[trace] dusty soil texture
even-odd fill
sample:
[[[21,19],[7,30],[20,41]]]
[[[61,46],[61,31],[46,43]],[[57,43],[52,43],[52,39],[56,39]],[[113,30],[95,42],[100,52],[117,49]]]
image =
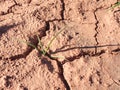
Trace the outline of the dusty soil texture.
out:
[[[120,0],[0,0],[0,90],[120,90],[120,8],[118,7],[112,9],[108,9],[113,5]],[[39,36],[44,47],[46,47],[54,35],[63,28],[63,30],[56,38],[52,43],[49,51],[46,56],[41,55],[37,50],[27,45],[25,42],[30,42],[38,47],[39,42],[37,38],[37,34]],[[52,58],[49,56],[55,56],[58,58]]]

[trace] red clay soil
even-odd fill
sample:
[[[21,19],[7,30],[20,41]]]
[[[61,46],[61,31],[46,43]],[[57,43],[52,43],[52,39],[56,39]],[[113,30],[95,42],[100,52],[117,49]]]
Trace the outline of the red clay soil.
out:
[[[120,8],[118,7],[112,9],[108,9],[113,5],[120,0],[0,0],[0,90],[120,90]],[[39,52],[35,49],[29,46],[23,42],[28,41],[37,46],[39,44],[38,40],[36,36],[39,36],[44,47],[46,47],[54,35],[62,29],[63,27],[64,29],[56,38],[52,43],[48,55],[44,56]],[[52,58],[49,56],[57,56],[57,59]]]

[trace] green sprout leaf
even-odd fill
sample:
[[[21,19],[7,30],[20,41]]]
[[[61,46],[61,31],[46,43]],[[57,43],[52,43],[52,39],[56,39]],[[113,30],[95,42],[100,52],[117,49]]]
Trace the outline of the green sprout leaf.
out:
[[[46,53],[46,52],[43,47],[42,43],[38,35],[37,34],[38,43],[39,41],[39,46],[43,55],[47,54]]]
[[[114,9],[116,7],[120,6],[120,2],[115,3],[111,8],[110,6],[110,9]]]
[[[56,34],[50,41],[48,45],[45,50],[47,53],[52,43],[56,38],[66,27],[67,26],[64,27],[57,33]]]

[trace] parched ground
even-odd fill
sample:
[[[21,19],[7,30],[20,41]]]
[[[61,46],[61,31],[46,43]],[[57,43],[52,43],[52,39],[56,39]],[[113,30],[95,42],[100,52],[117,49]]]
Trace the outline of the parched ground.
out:
[[[0,0],[0,90],[120,90],[120,8],[118,7],[111,9],[109,8],[120,0]],[[53,42],[50,48],[49,55],[59,57],[56,59],[51,58],[47,55],[43,56],[35,49],[27,45],[24,41],[29,41],[34,45],[38,46],[39,42],[36,36],[39,36],[44,47],[48,44],[54,35],[62,29],[64,29],[56,38]]]

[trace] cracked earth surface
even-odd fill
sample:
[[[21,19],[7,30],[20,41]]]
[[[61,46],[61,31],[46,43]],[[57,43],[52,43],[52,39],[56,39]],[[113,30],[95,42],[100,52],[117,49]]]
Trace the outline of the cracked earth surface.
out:
[[[0,90],[120,90],[120,31],[119,33],[120,27],[120,8],[118,7],[112,10],[107,9],[120,0],[58,0],[0,0]],[[44,46],[46,46],[53,36],[63,28],[64,29],[57,37],[53,42],[50,48],[50,55],[60,57],[56,59],[51,58],[47,55],[48,56],[40,56],[38,51],[33,48],[28,46],[24,41],[29,41],[38,47],[38,41],[36,35],[39,36]]]

